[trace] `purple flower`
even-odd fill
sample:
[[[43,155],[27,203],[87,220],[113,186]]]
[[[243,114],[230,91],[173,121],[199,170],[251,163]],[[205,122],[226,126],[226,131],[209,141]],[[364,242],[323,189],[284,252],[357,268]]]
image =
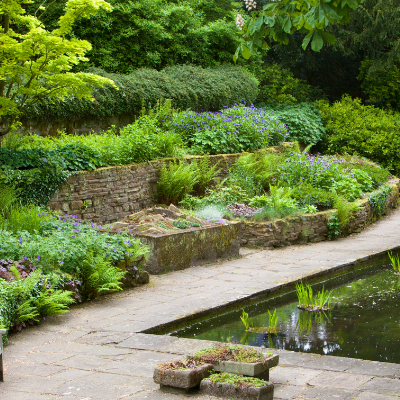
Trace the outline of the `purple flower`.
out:
[[[19,243],[22,244],[22,237],[19,237]]]

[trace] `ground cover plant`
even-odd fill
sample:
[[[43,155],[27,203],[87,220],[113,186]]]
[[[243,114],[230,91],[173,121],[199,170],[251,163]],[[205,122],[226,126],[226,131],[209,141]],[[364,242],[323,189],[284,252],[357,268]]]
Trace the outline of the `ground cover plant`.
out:
[[[201,112],[187,111],[175,114],[171,121],[173,131],[179,132],[195,154],[214,154],[235,153],[254,150],[265,147],[281,143],[287,139],[287,129],[277,118],[269,114],[262,109],[257,108],[252,105],[239,104],[218,112]]]
[[[213,363],[223,361],[231,361],[248,363],[252,363],[265,362],[270,357],[274,355],[271,353],[267,353],[265,354],[256,350],[243,347],[238,345],[233,345],[226,344],[208,348],[201,350],[194,355],[194,360],[201,361],[207,363]]]
[[[209,188],[203,196],[186,196],[181,202],[182,206],[193,210],[204,217],[205,211],[217,214],[219,218],[237,218],[257,221],[268,220],[307,213],[313,213],[333,208],[337,211],[328,222],[330,238],[337,237],[346,227],[356,211],[360,208],[356,200],[366,195],[379,213],[378,203],[385,204],[390,188],[386,183],[391,175],[388,171],[364,158],[352,156],[334,156],[297,152],[273,153],[261,152],[242,155],[230,169],[228,177],[214,187]],[[382,187],[378,192],[370,193],[375,189]]]
[[[0,326],[8,330],[17,330],[29,323],[37,322],[43,316],[67,312],[69,306],[76,301],[91,300],[101,294],[121,290],[124,273],[117,265],[122,261],[129,262],[142,255],[147,256],[148,248],[141,245],[139,241],[125,232],[112,235],[101,231],[101,227],[89,222],[83,222],[74,216],[52,214],[37,206],[29,205],[21,205],[15,195],[15,189],[5,186],[0,186],[2,193],[9,194],[7,203],[2,202],[0,210]]]
[[[267,386],[269,382],[253,377],[248,377],[231,373],[223,372],[221,373],[213,374],[206,378],[208,380],[214,384],[219,384],[224,383],[236,386],[237,388],[241,388],[245,389],[251,387],[258,387],[256,388]]]

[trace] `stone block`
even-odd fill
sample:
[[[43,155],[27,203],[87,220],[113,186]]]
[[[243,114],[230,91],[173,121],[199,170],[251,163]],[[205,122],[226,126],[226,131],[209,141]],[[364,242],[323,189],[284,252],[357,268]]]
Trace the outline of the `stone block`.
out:
[[[167,386],[184,389],[190,389],[195,387],[199,385],[202,380],[210,375],[214,367],[210,364],[206,364],[196,368],[183,370],[177,369],[178,370],[167,369],[163,369],[159,367],[155,367],[153,378],[154,382],[159,384],[163,386]]]
[[[201,380],[200,389],[201,394],[213,396],[218,397],[233,399],[238,398],[238,399],[257,400],[273,400],[274,390],[274,385],[266,382],[266,386],[258,387],[239,387],[226,383],[214,383],[207,379]]]
[[[263,362],[254,363],[250,363],[230,361],[221,361],[213,364],[215,371],[219,372],[223,372],[232,373],[240,375],[254,377],[267,380],[269,379],[269,369],[274,367],[279,364],[279,355],[275,355],[268,358]]]
[[[240,223],[228,223],[230,224],[199,228],[188,231],[168,233],[163,233],[156,236],[139,233],[137,236],[142,242],[150,247],[151,254],[144,267],[150,274],[159,274],[168,271],[182,270],[188,267],[235,256],[239,256],[239,237]]]

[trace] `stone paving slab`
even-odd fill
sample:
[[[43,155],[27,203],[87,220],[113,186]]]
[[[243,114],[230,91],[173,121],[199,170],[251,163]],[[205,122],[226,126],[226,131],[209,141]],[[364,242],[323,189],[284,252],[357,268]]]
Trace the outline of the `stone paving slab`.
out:
[[[5,368],[5,382],[0,384],[0,400],[84,400],[151,399],[180,400],[188,396],[162,393],[152,380],[152,370],[158,363],[180,358],[214,344],[214,342],[139,333],[180,319],[227,307],[244,298],[258,298],[260,294],[311,275],[326,272],[346,263],[400,246],[400,209],[391,214],[359,234],[335,241],[263,251],[244,249],[242,258],[152,277],[149,285],[104,297],[97,301],[74,307],[69,314],[48,318],[41,325],[28,328],[17,335],[10,335],[10,343],[4,347]],[[280,355],[280,365],[270,371],[271,381],[276,384],[275,399],[326,399],[389,400],[400,399],[400,365],[277,350],[271,350]],[[213,398],[197,394],[191,398],[204,400]]]

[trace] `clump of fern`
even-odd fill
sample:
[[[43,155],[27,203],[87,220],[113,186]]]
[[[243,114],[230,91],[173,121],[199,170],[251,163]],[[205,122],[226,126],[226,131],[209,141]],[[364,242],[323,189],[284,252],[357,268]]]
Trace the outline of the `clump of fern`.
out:
[[[211,163],[209,156],[205,155],[198,161],[194,161],[193,167],[195,168],[197,177],[197,181],[193,188],[197,195],[204,196],[207,188],[210,186],[215,178],[222,169],[218,169],[219,162],[213,165]]]
[[[79,278],[82,284],[81,287],[81,295],[83,300],[93,300],[101,294],[122,290],[122,280],[126,272],[112,265],[111,262],[107,261],[103,255],[94,256],[93,252],[89,252],[85,258],[80,268]]]
[[[0,279],[0,327],[7,329],[19,330],[27,324],[34,322],[38,322],[40,318],[45,316],[63,314],[68,312],[69,306],[76,301],[72,298],[73,293],[70,291],[66,291],[58,289],[59,283],[59,276],[53,274],[47,275],[43,275],[40,269],[31,272],[24,280],[16,268],[13,267],[9,269],[13,273],[16,280],[10,283]]]
[[[196,163],[188,164],[181,160],[175,162],[171,162],[168,167],[164,163],[161,169],[160,177],[158,181],[157,188],[158,202],[165,204],[173,203],[176,204],[188,194],[192,192],[195,185],[198,181],[198,176],[196,172]]]
[[[336,213],[339,221],[340,229],[342,230],[349,224],[350,220],[354,218],[354,212],[364,208],[360,206],[355,202],[349,202],[343,197],[337,195],[335,191],[333,191],[334,195],[334,208],[336,209]]]

